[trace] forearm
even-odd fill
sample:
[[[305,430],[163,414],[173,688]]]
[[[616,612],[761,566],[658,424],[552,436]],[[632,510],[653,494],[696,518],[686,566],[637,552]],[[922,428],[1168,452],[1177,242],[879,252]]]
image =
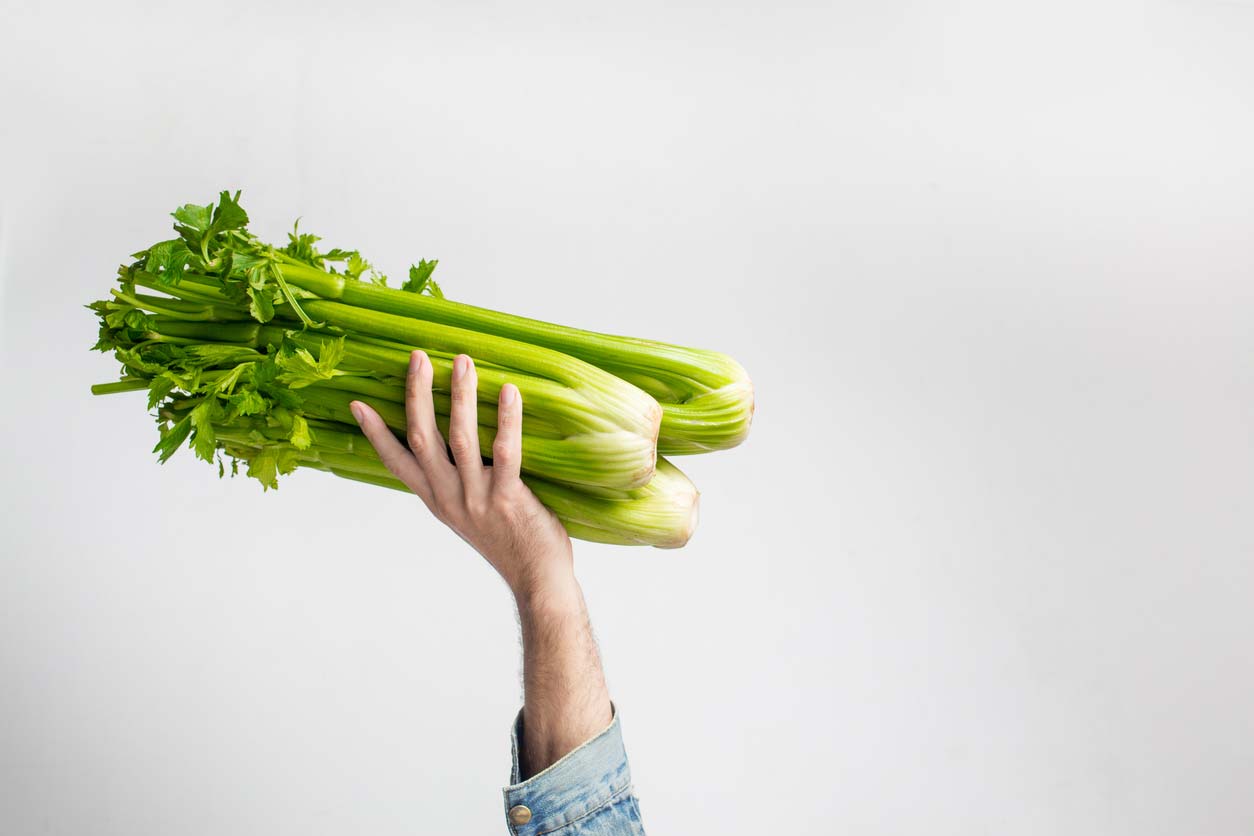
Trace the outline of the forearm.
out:
[[[581,590],[572,573],[561,573],[555,578],[530,584],[516,593],[523,645],[523,672],[524,688],[522,766],[526,777],[538,773],[606,728],[612,719],[612,710],[600,660]]]
[[[581,591],[574,577],[571,542],[562,524],[520,480],[522,408],[521,395],[513,384],[502,385],[497,408],[498,432],[492,448],[492,464],[486,467],[479,453],[475,367],[468,357],[459,354],[454,361],[447,447],[435,419],[432,393],[433,371],[429,358],[418,350],[412,354],[406,384],[406,447],[373,409],[358,400],[351,403],[352,412],[389,471],[415,492],[435,515],[484,556],[515,594],[524,646],[524,708],[514,726],[511,784],[504,792],[510,833],[530,835],[559,831],[578,820],[581,833],[643,834],[619,725],[611,705]]]

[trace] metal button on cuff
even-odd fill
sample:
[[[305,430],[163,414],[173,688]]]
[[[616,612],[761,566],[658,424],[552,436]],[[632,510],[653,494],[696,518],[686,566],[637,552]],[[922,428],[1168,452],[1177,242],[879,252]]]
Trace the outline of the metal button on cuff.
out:
[[[522,711],[516,717],[511,744],[511,785],[503,789],[503,803],[499,810],[505,813],[509,831],[516,836],[529,836],[578,830],[582,834],[605,833],[644,835],[638,823],[639,811],[634,799],[626,800],[631,788],[631,776],[622,739],[619,718],[616,710],[611,704],[611,722],[605,729],[540,772],[521,781],[520,758],[523,748]]]

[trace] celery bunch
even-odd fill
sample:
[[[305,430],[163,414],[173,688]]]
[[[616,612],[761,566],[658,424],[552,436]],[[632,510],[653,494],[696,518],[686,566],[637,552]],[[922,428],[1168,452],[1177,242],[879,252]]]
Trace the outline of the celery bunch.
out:
[[[352,399],[369,403],[398,434],[404,432],[404,378],[411,350],[421,347],[432,360],[437,421],[447,430],[452,360],[458,352],[473,356],[478,371],[481,451],[489,456],[496,423],[495,402],[505,381],[516,384],[524,396],[522,475],[535,494],[561,518],[572,536],[611,543],[680,546],[695,527],[697,492],[687,477],[656,453],[690,453],[733,446],[746,436],[752,412],[752,387],[742,368],[723,354],[571,329],[450,302],[431,278],[436,261],[416,264],[401,289],[395,289],[354,250],[317,250],[318,237],[294,231],[284,247],[271,246],[251,234],[237,195],[223,192],[217,204],[184,206],[174,212],[176,237],[135,253],[136,262],[122,267],[110,298],[89,305],[100,317],[99,350],[112,351],[123,367],[120,380],[92,387],[97,394],[146,389],[162,434],[155,450],[164,462],[187,441],[199,457],[237,473],[240,463],[267,488],[277,487],[278,476],[303,466],[378,485],[400,488],[359,432],[347,408]]]

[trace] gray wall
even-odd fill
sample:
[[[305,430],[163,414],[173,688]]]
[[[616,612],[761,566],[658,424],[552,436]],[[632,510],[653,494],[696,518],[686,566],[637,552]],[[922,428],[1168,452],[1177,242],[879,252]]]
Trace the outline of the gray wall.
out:
[[[417,257],[440,257],[439,277],[452,297],[521,313],[728,350],[755,375],[759,405],[753,437],[739,450],[680,462],[703,489],[703,526],[681,553],[579,545],[577,555],[651,833],[1243,834],[1253,822],[1254,444],[1254,4],[1248,2],[704,4],[561,5],[9,3],[0,37],[0,289],[3,384],[0,574],[0,830],[6,834],[502,833],[509,723],[519,703],[517,630],[507,593],[486,566],[406,497],[307,474],[264,497],[255,482],[221,480],[187,453],[158,468],[140,396],[91,399],[87,385],[113,376],[113,361],[87,352],[95,327],[81,304],[103,295],[128,252],[166,235],[173,206],[239,187],[260,231],[280,238],[296,215],[331,244],[356,246],[398,276]]]

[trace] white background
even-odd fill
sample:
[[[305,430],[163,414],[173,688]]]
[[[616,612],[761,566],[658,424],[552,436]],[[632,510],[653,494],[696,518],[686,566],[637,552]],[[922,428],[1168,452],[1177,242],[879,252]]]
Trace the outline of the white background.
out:
[[[305,473],[265,496],[254,482],[222,480],[187,452],[158,468],[141,395],[90,398],[87,386],[115,375],[113,360],[87,352],[96,326],[81,305],[104,294],[127,254],[169,234],[169,210],[239,187],[259,233],[280,238],[298,214],[331,245],[357,246],[395,276],[417,257],[440,257],[438,277],[453,298],[588,327],[724,349],[754,374],[759,410],[747,445],[680,463],[703,489],[702,528],[680,553],[579,545],[577,555],[650,834],[1248,834],[1254,826],[1254,374],[1254,4],[1243,2],[704,4],[43,3],[2,0],[0,26],[0,249],[3,370],[0,596],[0,832],[7,834],[368,834],[505,832],[499,790],[508,777],[508,727],[519,702],[517,633],[508,594],[484,564],[405,496]]]

